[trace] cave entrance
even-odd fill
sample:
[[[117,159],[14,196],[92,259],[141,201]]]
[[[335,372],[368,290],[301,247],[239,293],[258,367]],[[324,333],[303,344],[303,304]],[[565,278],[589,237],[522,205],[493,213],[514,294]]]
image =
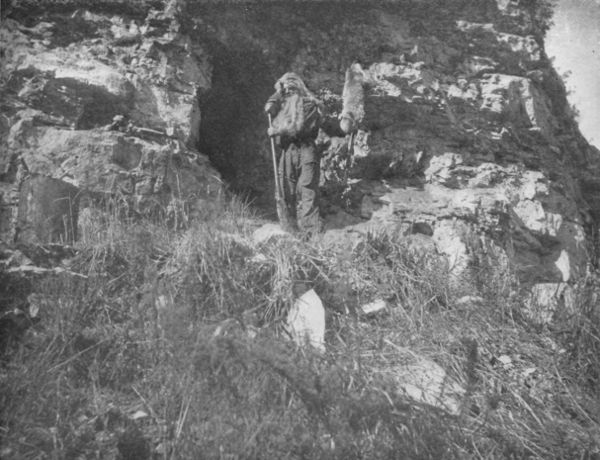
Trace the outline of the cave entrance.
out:
[[[264,103],[273,90],[274,75],[267,61],[260,51],[250,48],[232,49],[215,40],[209,40],[208,45],[212,60],[213,70],[212,87],[209,92],[200,97],[201,120],[199,138],[199,149],[207,154],[233,192],[249,200],[261,211],[272,213],[272,192],[273,182],[268,140],[266,135],[267,121],[263,111]]]
[[[273,83],[287,71],[299,72],[311,90],[324,89],[340,94],[343,86],[345,68],[356,58],[363,60],[376,55],[381,47],[379,32],[373,32],[367,40],[362,32],[376,29],[380,16],[368,5],[347,6],[332,2],[308,5],[303,2],[262,5],[254,3],[239,2],[228,6],[199,4],[190,10],[189,15],[194,18],[193,37],[211,57],[213,70],[211,90],[200,97],[201,121],[199,137],[199,149],[207,154],[233,192],[249,199],[257,209],[270,216],[274,215],[274,183],[269,140],[266,134],[267,120],[263,110],[264,103],[274,90]]]

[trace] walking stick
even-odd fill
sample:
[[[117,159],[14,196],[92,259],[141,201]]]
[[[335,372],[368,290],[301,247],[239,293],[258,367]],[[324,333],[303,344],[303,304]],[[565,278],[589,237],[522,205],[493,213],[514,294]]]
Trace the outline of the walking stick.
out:
[[[291,221],[283,195],[283,190],[279,179],[278,168],[278,162],[277,157],[274,137],[270,136],[270,141],[274,174],[275,182],[275,196],[277,216],[283,229],[288,230],[294,229]],[[272,127],[272,117],[269,112],[268,115],[269,127]]]
[[[347,148],[348,155],[351,156],[353,152],[354,141],[355,131],[351,131],[350,135]]]
[[[352,157],[354,148],[355,131],[353,131],[349,134],[349,138],[347,146],[347,152],[346,163],[344,168],[343,177],[343,183],[345,189],[348,186],[349,168],[352,161]]]

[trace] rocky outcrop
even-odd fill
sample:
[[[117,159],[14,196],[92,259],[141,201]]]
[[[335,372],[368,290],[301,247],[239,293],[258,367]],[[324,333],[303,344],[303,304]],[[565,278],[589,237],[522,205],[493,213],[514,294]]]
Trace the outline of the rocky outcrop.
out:
[[[3,122],[1,129],[0,182],[1,238],[7,241],[15,240],[33,242],[71,241],[77,236],[77,211],[95,201],[117,202],[129,212],[160,215],[181,220],[178,210],[199,208],[206,198],[217,196],[221,188],[219,174],[197,150],[200,116],[198,95],[210,87],[211,68],[201,47],[179,30],[179,22],[168,12],[149,10],[141,18],[107,11],[97,12],[74,8],[66,12],[49,7],[27,15],[21,10],[12,11],[19,20],[5,19],[0,32],[5,47],[2,71]]]
[[[2,237],[14,238],[21,221],[42,219],[17,210],[27,179],[41,176],[68,183],[80,192],[78,207],[85,206],[85,196],[125,196],[131,209],[143,213],[172,209],[175,201],[201,206],[219,189],[217,174],[206,157],[234,190],[242,192],[265,210],[273,209],[270,155],[261,108],[277,77],[289,70],[299,72],[328,108],[332,125],[342,108],[341,97],[345,71],[354,60],[362,62],[366,111],[349,153],[347,139],[332,131],[323,134],[323,209],[330,240],[338,242],[377,228],[402,234],[445,256],[457,276],[476,275],[486,265],[511,268],[534,295],[539,286],[575,283],[595,261],[593,247],[600,207],[597,152],[581,137],[567,103],[564,87],[544,52],[543,35],[547,10],[546,2],[457,0],[448,2],[400,1],[376,3],[344,2],[279,3],[275,2],[171,2],[165,10],[141,9],[135,14],[110,12],[111,7],[63,10],[22,17],[22,11],[4,22],[3,40],[15,44],[8,50],[2,72],[5,116],[2,125]]]
[[[209,141],[204,145],[228,171],[228,177],[236,186],[259,198],[272,196],[269,185],[268,146],[255,132],[265,129],[258,115],[271,83],[283,71],[298,71],[325,101],[333,120],[341,110],[341,94],[345,69],[357,58],[363,63],[366,94],[364,120],[356,134],[351,157],[346,150],[347,138],[324,135],[323,180],[325,220],[334,242],[375,229],[417,236],[420,245],[444,254],[456,275],[477,276],[486,266],[510,268],[533,297],[543,287],[576,283],[596,261],[592,244],[598,215],[593,173],[598,167],[598,152],[583,140],[568,106],[564,88],[544,51],[543,35],[548,6],[543,2],[448,2],[443,5],[426,1],[381,3],[367,7],[358,3],[312,3],[309,11],[301,6],[257,5],[248,8],[187,4],[196,28],[195,39],[209,43],[210,52],[219,57],[214,71],[229,74],[229,93],[221,92],[220,104],[240,99],[235,91],[253,89],[238,109],[244,125],[236,125],[227,159],[218,160],[222,152]],[[210,117],[204,129],[214,126]],[[251,55],[252,61],[239,58]]]

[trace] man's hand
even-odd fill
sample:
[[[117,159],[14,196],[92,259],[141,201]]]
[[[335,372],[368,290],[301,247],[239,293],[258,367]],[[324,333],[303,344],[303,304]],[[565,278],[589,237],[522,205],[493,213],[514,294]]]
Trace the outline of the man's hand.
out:
[[[279,104],[275,101],[268,101],[264,107],[264,111],[272,116],[276,116],[279,111]]]
[[[267,133],[269,137],[273,137],[277,136],[276,130],[271,126],[267,128]]]
[[[264,107],[264,111],[269,114],[273,117],[275,117],[279,111],[281,107],[282,94],[278,90],[270,97]]]
[[[345,134],[349,134],[355,130],[356,130],[356,124],[354,120],[351,116],[345,115],[344,115],[340,117],[340,128]]]

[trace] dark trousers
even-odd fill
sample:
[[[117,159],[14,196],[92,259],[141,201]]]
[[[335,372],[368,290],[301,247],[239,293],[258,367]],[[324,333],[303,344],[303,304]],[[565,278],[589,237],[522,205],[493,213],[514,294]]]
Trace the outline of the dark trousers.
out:
[[[293,143],[286,148],[279,163],[279,175],[289,216],[296,221],[300,230],[307,233],[318,233],[321,229],[321,222],[318,203],[319,195],[319,184],[320,166],[316,146],[312,142],[297,145]]]

